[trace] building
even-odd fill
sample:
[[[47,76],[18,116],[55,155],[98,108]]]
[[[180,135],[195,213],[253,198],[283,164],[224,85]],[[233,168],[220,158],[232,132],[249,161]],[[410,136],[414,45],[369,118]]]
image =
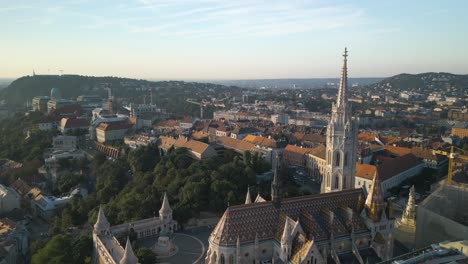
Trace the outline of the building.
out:
[[[271,116],[271,121],[275,124],[279,123],[282,124],[289,124],[289,116],[286,114],[274,114],[272,115]]]
[[[161,136],[158,141],[158,147],[162,149],[166,153],[171,147],[178,148],[186,148],[190,157],[194,159],[201,160],[216,156],[217,156],[217,152],[212,145],[207,144],[199,141],[194,140],[190,140],[184,137],[180,137],[177,139],[170,137]]]
[[[327,128],[326,153],[326,164],[321,189],[322,193],[354,188],[355,184],[354,182],[357,146],[357,134],[358,126],[352,118],[351,106],[348,102],[347,89],[347,50],[345,49],[343,56],[343,63],[337,100],[336,104],[332,104],[332,113],[330,121]]]
[[[260,199],[252,204],[250,197],[246,197],[246,204],[228,207],[209,238],[209,246],[205,262],[209,264],[216,263],[261,263],[269,261],[273,263],[337,263],[351,261],[363,263],[364,259],[368,259],[372,263],[391,258],[393,249],[393,234],[394,222],[383,199],[379,181],[377,176],[367,198],[364,189],[345,190],[328,193],[283,199],[281,182],[277,166],[272,184],[272,201],[266,201]]]
[[[416,236],[415,240],[416,248],[422,248],[428,246],[433,243],[438,243],[447,240],[451,241],[464,240],[468,240],[468,212],[465,207],[468,203],[468,192],[465,185],[456,186],[444,184],[428,196],[425,200],[418,204],[416,214]]]
[[[291,263],[295,264],[348,263],[364,263],[365,259],[371,263],[391,259],[393,252],[393,238],[394,220],[384,200],[379,177],[375,177],[368,193],[362,188],[354,189],[354,171],[350,172],[348,166],[354,169],[354,165],[344,166],[344,159],[339,159],[338,169],[330,168],[326,171],[339,178],[332,183],[339,182],[336,188],[329,184],[324,185],[325,193],[298,197],[283,198],[281,175],[281,159],[277,155],[273,180],[271,186],[271,201],[257,200],[251,204],[251,197],[246,197],[246,204],[229,206],[209,237],[209,246],[205,260],[206,264],[223,263]],[[331,146],[328,150],[338,152],[344,150],[332,143],[339,141],[347,146],[349,162],[355,161],[356,152],[351,150],[356,139],[355,127],[346,121],[351,120],[343,101],[333,108],[336,116],[332,119],[327,139]],[[346,50],[339,98],[345,97],[346,77]],[[330,158],[326,161],[335,164],[335,160]],[[354,139],[346,138],[354,135]]]
[[[77,147],[77,137],[75,136],[65,136],[61,135],[63,136],[58,136],[54,137],[52,143],[54,151],[62,150],[63,151],[68,151],[75,150]]]
[[[234,129],[231,132],[230,136],[235,139],[241,140],[247,136],[248,135],[255,135],[257,136],[261,134],[261,133],[258,129],[251,127],[238,127]]]
[[[45,113],[49,112],[48,111],[48,102],[50,99],[50,97],[46,96],[37,96],[32,99],[32,107],[33,111],[37,111]]]
[[[466,137],[468,137],[468,128],[465,128],[456,127],[452,128],[451,132],[452,136],[457,136],[462,139]]]
[[[126,121],[122,121],[120,122],[100,123],[96,128],[96,138],[99,143],[111,142],[112,141],[119,140],[123,140],[128,131],[133,127],[133,125]]]
[[[20,208],[20,195],[13,189],[0,184],[0,213],[6,213],[11,211],[14,209]]]
[[[78,131],[82,130],[83,131],[87,131],[89,126],[89,121],[85,119],[77,118],[71,118],[65,117],[61,119],[59,129],[62,134],[66,134],[66,133]]]
[[[311,176],[314,181],[320,182],[322,181],[325,170],[326,164],[326,147],[320,145],[316,147],[315,148],[314,152],[308,153],[306,157],[306,168],[308,169],[309,175],[310,176]]]
[[[141,146],[147,146],[149,145],[157,142],[157,138],[154,136],[150,134],[135,134],[133,135],[124,137],[124,143],[131,148],[135,149]]]
[[[32,195],[31,207],[32,207],[33,214],[47,221],[53,217],[59,209],[66,205],[76,195],[81,195],[83,198],[87,196],[87,190],[78,187],[66,194],[60,197],[51,196],[43,194],[38,188],[33,188],[30,192]]]
[[[390,260],[382,262],[378,264],[385,264],[396,263],[394,264],[417,263],[444,264],[444,263],[455,264],[464,264],[468,262],[468,239],[463,241],[457,241],[453,242],[447,241],[431,244],[431,245],[411,252],[394,258]]]
[[[375,174],[378,174],[381,182],[385,197],[390,196],[390,189],[401,184],[405,180],[421,173],[425,163],[423,162],[412,154],[407,154],[400,157],[384,159],[382,164],[377,166],[368,164],[356,164],[355,188],[360,188],[364,186],[369,189]]]
[[[133,251],[128,239],[125,248],[121,246],[116,237],[123,236],[129,232],[135,232],[138,239],[146,237],[157,236],[167,232],[172,233],[177,230],[177,222],[172,219],[172,211],[166,194],[164,194],[163,202],[160,210],[159,211],[159,217],[155,217],[111,227],[105,216],[102,205],[99,210],[97,220],[94,226],[93,233],[93,257],[94,263],[101,264],[137,264],[138,260]]]
[[[316,151],[314,150],[316,149],[299,146],[291,145],[288,144],[284,150],[283,153],[283,157],[284,161],[287,166],[291,166],[306,167],[307,163],[307,154],[314,152]]]
[[[58,110],[67,105],[77,104],[76,103],[76,102],[71,100],[63,99],[57,98],[59,99],[52,99],[47,102],[47,112],[50,113],[54,110]]]

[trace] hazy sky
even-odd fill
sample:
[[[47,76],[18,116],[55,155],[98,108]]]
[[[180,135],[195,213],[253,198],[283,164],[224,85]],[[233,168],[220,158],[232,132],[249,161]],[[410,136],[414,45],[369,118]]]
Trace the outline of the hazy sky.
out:
[[[382,77],[404,72],[415,73],[431,71],[441,71],[468,74],[468,1],[378,1],[246,0],[242,1],[228,0],[76,0],[57,1],[37,0],[0,0],[0,77],[17,77],[31,74],[33,69],[38,73],[68,73],[88,75],[105,75],[162,79],[226,79],[338,77],[340,69],[342,51],[345,45],[349,50],[349,77]]]

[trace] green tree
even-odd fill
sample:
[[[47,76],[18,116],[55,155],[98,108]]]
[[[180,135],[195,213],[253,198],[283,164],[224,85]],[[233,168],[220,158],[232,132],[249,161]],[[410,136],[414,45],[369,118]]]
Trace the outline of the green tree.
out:
[[[34,264],[44,264],[42,263],[54,264],[73,263],[73,254],[72,256],[73,249],[71,240],[69,236],[65,235],[56,235],[48,242],[46,246],[41,249],[35,254],[32,257],[31,263]]]
[[[152,252],[152,250],[143,247],[143,248],[138,249],[137,254],[136,254],[140,264],[153,264],[157,262],[156,254]]]

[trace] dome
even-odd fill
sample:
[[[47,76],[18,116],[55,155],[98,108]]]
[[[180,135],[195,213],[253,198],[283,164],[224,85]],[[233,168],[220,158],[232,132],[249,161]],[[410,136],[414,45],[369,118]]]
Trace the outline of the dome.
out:
[[[61,94],[59,89],[54,87],[54,88],[51,89],[50,93],[50,97],[53,99],[57,99],[61,97]]]

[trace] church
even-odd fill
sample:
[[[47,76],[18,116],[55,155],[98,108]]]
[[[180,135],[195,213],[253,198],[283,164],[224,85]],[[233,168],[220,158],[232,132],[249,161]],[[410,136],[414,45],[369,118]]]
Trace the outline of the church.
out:
[[[282,165],[280,156],[276,160],[273,179],[271,186],[271,200],[267,201],[258,195],[253,203],[248,191],[245,204],[228,207],[209,237],[209,246],[205,260],[206,264],[279,263],[310,264],[333,263],[372,263],[390,259],[393,254],[393,240],[394,220],[384,200],[380,181],[377,173],[368,192],[364,189],[354,189],[355,168],[356,160],[357,124],[353,121],[347,94],[347,51],[345,48],[337,101],[332,107],[332,116],[328,125],[326,141],[326,162],[320,194],[296,197],[283,198],[280,170]]]

